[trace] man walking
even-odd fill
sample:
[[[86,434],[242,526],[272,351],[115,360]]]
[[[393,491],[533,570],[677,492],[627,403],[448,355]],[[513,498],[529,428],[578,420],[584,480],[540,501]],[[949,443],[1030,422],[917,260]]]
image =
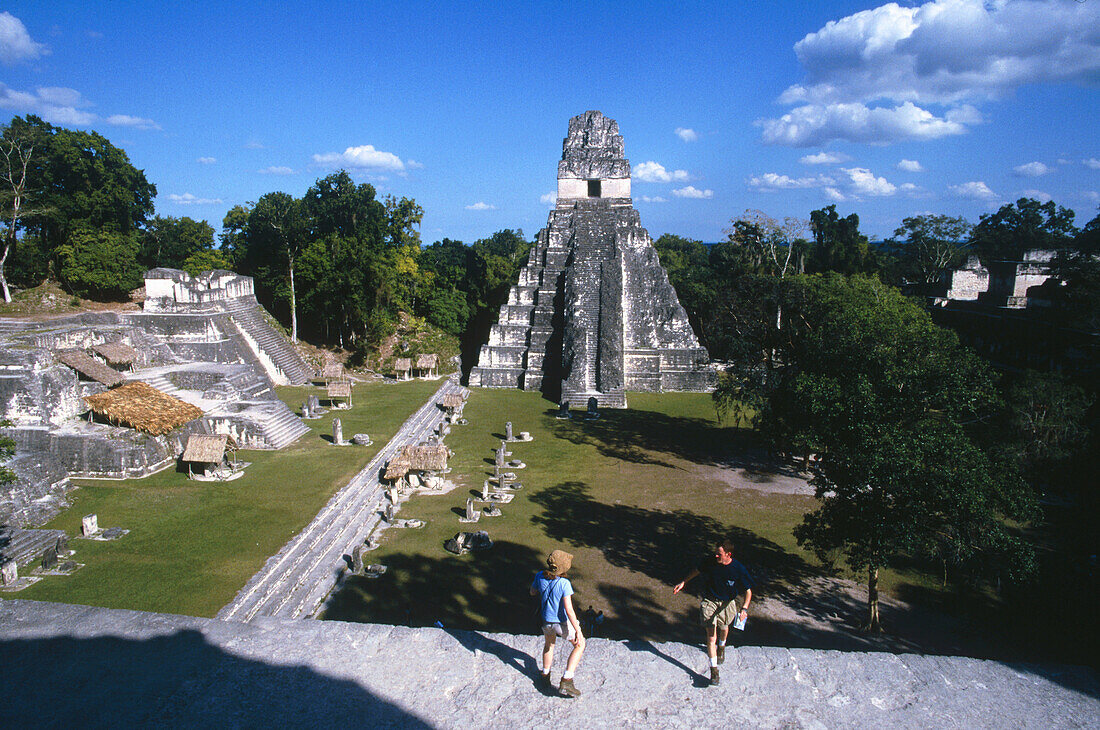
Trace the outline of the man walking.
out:
[[[710,685],[718,685],[720,680],[718,666],[724,662],[725,649],[730,625],[740,618],[747,618],[747,609],[752,597],[753,581],[744,566],[732,556],[734,543],[727,539],[717,545],[713,556],[702,561],[679,583],[673,587],[673,594],[679,593],[689,581],[700,575],[704,576],[704,584],[700,596],[700,616],[706,634],[708,655],[710,662]]]
[[[548,556],[546,569],[538,571],[530,588],[530,595],[540,597],[539,613],[544,637],[543,666],[540,682],[543,687],[553,687],[550,675],[556,638],[561,636],[574,645],[558,688],[560,694],[567,697],[579,697],[581,693],[574,685],[574,674],[585,648],[585,639],[580,627],[571,597],[574,592],[570,581],[564,576],[571,567],[572,555],[561,550],[555,550]]]

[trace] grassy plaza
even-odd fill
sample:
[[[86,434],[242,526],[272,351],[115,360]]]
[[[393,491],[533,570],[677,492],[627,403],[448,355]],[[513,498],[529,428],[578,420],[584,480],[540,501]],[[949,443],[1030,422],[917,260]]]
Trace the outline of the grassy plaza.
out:
[[[285,542],[310,522],[331,496],[368,462],[406,420],[440,385],[436,382],[418,380],[405,383],[379,382],[355,384],[353,410],[336,412],[347,438],[358,432],[369,433],[374,443],[368,447],[333,448],[330,443],[333,412],[307,422],[312,430],[283,451],[239,451],[238,458],[251,464],[240,479],[226,483],[189,481],[185,472],[169,469],[139,480],[73,480],[80,487],[68,495],[73,505],[44,527],[64,530],[71,536],[80,534],[81,516],[95,512],[101,527],[121,526],[131,532],[117,541],[71,540],[70,546],[77,551],[72,560],[86,565],[68,578],[46,578],[17,595],[22,598],[212,617]],[[325,393],[317,387],[278,388],[279,396],[296,412],[308,393]]]

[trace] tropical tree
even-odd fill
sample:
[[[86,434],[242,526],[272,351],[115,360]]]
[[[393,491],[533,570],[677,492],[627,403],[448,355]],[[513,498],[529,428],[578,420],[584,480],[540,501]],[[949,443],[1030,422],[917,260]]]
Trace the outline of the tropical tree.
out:
[[[143,265],[149,268],[160,267],[181,268],[189,258],[202,252],[212,252],[214,245],[214,229],[205,221],[197,221],[188,217],[181,218],[156,216],[148,224],[144,230],[140,259]]]
[[[0,287],[5,302],[11,302],[11,296],[5,272],[5,265],[11,252],[15,249],[23,219],[28,215],[28,170],[37,145],[41,155],[41,141],[36,129],[29,125],[14,123],[3,128],[0,134],[0,152],[4,159],[0,167],[0,181],[3,185],[0,197],[5,203],[3,213],[7,227],[4,237],[3,250],[0,254]]]
[[[1008,530],[1004,518],[1023,519],[1033,516],[1034,497],[1010,465],[981,449],[968,429],[998,407],[989,367],[960,345],[954,333],[938,328],[921,308],[875,278],[846,278],[831,274],[800,279],[794,285],[798,292],[790,297],[783,363],[771,383],[762,420],[763,430],[778,450],[812,449],[818,457],[812,482],[821,503],[796,530],[797,541],[828,562],[840,552],[852,570],[866,572],[868,589],[868,629],[879,629],[878,571],[903,555],[939,561],[946,569],[973,576],[989,570],[1016,577],[1033,568],[1032,550]]]
[[[813,245],[807,257],[806,271],[816,273],[832,271],[844,274],[867,273],[881,269],[881,263],[865,235],[859,232],[859,216],[854,213],[842,218],[837,214],[835,205],[830,205],[822,209],[811,211],[810,226],[813,236]]]
[[[295,263],[301,249],[306,242],[306,232],[301,201],[286,193],[276,192],[266,194],[259,199],[250,211],[247,227],[252,239],[248,249],[249,262],[258,270],[265,273],[269,281],[285,277],[291,327],[291,340],[297,343],[297,306],[295,276]]]
[[[1056,250],[1066,248],[1078,232],[1074,224],[1074,212],[1050,201],[1043,203],[1031,198],[1021,198],[1014,204],[1006,204],[994,213],[982,215],[978,224],[973,227],[970,238],[972,246],[986,266],[996,260],[1020,260],[1026,250]]]
[[[965,218],[942,215],[923,214],[904,218],[894,233],[894,237],[905,241],[901,251],[902,262],[928,286],[939,282],[944,272],[956,267],[963,261],[969,243],[968,239],[972,226]]]

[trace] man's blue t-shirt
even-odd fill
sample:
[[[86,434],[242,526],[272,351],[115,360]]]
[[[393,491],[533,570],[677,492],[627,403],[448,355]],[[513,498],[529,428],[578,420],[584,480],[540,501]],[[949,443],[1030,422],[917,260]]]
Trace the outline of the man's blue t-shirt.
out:
[[[536,575],[531,587],[538,591],[540,598],[540,615],[543,623],[568,623],[568,618],[562,599],[566,596],[573,595],[574,591],[569,580],[563,577],[548,578],[544,571],[540,570]]]
[[[697,566],[697,570],[701,573],[705,580],[703,596],[715,600],[725,602],[745,593],[745,590],[754,588],[754,583],[746,568],[734,558],[728,565],[719,564],[713,556],[704,560]]]

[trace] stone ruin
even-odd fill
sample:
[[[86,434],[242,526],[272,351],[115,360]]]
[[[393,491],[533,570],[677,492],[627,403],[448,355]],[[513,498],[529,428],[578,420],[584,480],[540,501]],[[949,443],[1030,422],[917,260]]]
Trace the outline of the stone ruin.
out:
[[[1050,277],[1049,265],[1056,251],[1036,249],[1024,252],[1020,260],[993,261],[987,268],[976,255],[971,255],[960,268],[946,273],[944,281],[946,291],[940,299],[950,301],[973,301],[990,306],[1024,310],[1030,306],[1043,306],[1043,300],[1034,298],[1033,289],[1042,286]]]
[[[501,311],[468,381],[473,386],[537,390],[555,402],[596,400],[601,407],[626,408],[625,390],[656,391],[710,391],[716,383],[716,372],[695,335],[630,197],[631,171],[617,123],[596,110],[571,118],[558,169],[557,201]]]
[[[40,525],[63,507],[70,476],[124,478],[141,477],[174,465],[189,433],[228,433],[242,448],[279,449],[309,430],[275,395],[273,385],[308,383],[312,372],[255,299],[252,279],[226,271],[209,271],[194,277],[174,269],[153,269],[145,274],[146,298],[141,312],[95,312],[38,320],[0,319],[0,416],[13,424],[3,431],[16,441],[16,455],[9,465],[19,479],[0,493],[0,522]],[[203,416],[160,436],[130,428],[87,420],[85,397],[107,392],[117,379],[142,382],[202,410]],[[119,351],[131,353],[124,367],[119,367]],[[104,362],[94,359],[105,352]]]

